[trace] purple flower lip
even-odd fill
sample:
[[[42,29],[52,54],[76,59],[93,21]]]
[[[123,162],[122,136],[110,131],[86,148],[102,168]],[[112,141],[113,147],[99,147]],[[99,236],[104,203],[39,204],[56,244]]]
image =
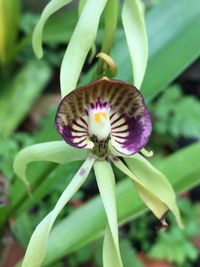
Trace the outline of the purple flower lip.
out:
[[[62,99],[57,111],[55,119],[55,126],[58,132],[67,143],[77,148],[92,148],[92,142],[93,136],[96,136],[99,141],[110,139],[112,144],[116,150],[125,155],[131,155],[141,150],[147,143],[151,134],[152,128],[151,116],[145,105],[143,97],[139,90],[129,83],[117,80],[103,78],[76,89]]]

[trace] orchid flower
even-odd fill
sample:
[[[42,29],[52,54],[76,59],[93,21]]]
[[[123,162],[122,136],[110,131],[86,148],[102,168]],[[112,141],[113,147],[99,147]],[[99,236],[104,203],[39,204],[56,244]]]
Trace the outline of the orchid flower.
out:
[[[129,83],[116,80],[112,80],[105,77],[84,86],[76,89],[63,98],[58,108],[55,119],[55,126],[57,130],[66,143],[61,142],[52,142],[46,154],[45,160],[53,161],[64,164],[74,160],[86,159],[72,180],[59,199],[55,207],[42,221],[37,227],[32,236],[22,266],[40,266],[44,255],[50,231],[56,218],[65,205],[84,182],[93,167],[96,176],[97,182],[107,216],[108,222],[105,235],[104,246],[104,266],[108,266],[112,258],[112,266],[119,267],[123,266],[120,255],[119,248],[116,205],[115,200],[115,181],[112,168],[112,164],[118,168],[131,178],[145,204],[150,208],[157,218],[161,220],[163,226],[167,226],[164,218],[165,214],[169,209],[173,212],[179,225],[182,226],[180,216],[176,204],[175,195],[173,190],[167,179],[138,153],[142,150],[147,143],[151,133],[152,128],[151,117],[145,105],[143,97],[137,88]],[[15,170],[18,175],[25,178],[25,170],[22,171],[18,169],[18,162],[26,159],[29,148],[25,148],[17,157],[15,163]],[[42,144],[34,145],[35,151],[32,148],[32,160],[38,160],[40,156],[37,153],[37,149],[41,149]],[[37,265],[34,260],[34,265],[30,262],[37,258]],[[119,158],[123,157],[125,163]],[[55,143],[55,151],[53,145]]]
[[[53,210],[39,223],[32,235],[22,265],[24,267],[38,267],[42,265],[51,229],[57,217],[66,204],[83,184],[93,167],[107,218],[107,224],[103,246],[103,261],[104,267],[123,267],[119,246],[117,215],[115,196],[115,179],[112,167],[113,165],[131,179],[141,198],[147,206],[161,222],[165,228],[165,214],[169,210],[173,213],[179,226],[183,227],[176,203],[176,196],[171,186],[165,176],[151,165],[141,154],[148,156],[148,152],[144,149],[150,137],[152,129],[151,117],[145,104],[143,96],[138,89],[142,82],[147,61],[147,50],[143,11],[139,0],[125,0],[122,13],[122,18],[133,66],[135,85],[123,81],[115,80],[104,77],[81,87],[76,88],[79,75],[86,57],[93,44],[96,34],[100,17],[105,7],[108,21],[111,12],[110,3],[115,4],[120,1],[114,0],[86,0],[83,5],[80,17],[65,54],[61,68],[61,89],[62,99],[55,117],[55,126],[64,141],[57,141],[33,145],[22,150],[15,159],[14,166],[15,173],[23,180],[27,187],[29,187],[26,177],[26,168],[29,163],[35,161],[49,161],[61,164],[67,164],[73,161],[83,160],[82,165],[62,194]],[[36,27],[33,38],[34,49],[39,58],[42,54],[41,39],[43,26],[49,16],[70,1],[64,0],[52,0],[45,9]],[[132,28],[137,35],[132,34]]]

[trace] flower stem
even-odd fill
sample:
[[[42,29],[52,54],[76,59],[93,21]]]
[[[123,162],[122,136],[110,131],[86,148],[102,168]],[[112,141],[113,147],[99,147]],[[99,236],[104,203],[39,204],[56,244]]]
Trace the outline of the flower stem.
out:
[[[108,54],[109,54],[112,48],[113,43],[117,26],[118,16],[119,4],[119,0],[109,0],[107,4],[104,12],[105,20],[105,30],[104,37],[102,45],[101,52]],[[104,62],[100,57],[98,64],[96,74],[97,72],[97,76],[101,75],[103,71],[103,68]]]

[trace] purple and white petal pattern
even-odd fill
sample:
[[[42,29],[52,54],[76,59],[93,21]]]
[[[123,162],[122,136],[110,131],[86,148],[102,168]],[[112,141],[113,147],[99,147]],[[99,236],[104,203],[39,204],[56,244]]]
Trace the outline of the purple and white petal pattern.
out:
[[[86,147],[91,147],[91,141],[98,140],[102,143],[105,140],[111,139],[111,141],[116,150],[126,155],[130,155],[135,153],[142,149],[147,143],[151,133],[152,129],[151,117],[144,103],[143,97],[141,94],[132,84],[121,81],[103,78],[76,89],[64,98],[59,105],[55,120],[55,125],[58,131],[66,142],[71,145],[79,148]]]

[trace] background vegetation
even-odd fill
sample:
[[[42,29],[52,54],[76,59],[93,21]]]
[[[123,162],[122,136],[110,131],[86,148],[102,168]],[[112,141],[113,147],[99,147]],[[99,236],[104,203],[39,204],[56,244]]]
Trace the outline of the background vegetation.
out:
[[[195,187],[200,183],[200,145],[199,141],[200,135],[200,62],[198,58],[200,54],[200,4],[199,0],[162,0],[158,1],[146,1],[146,21],[148,32],[150,49],[149,60],[142,91],[153,116],[154,130],[148,146],[154,150],[155,155],[152,159],[153,164],[165,173],[179,195],[179,203],[186,229],[179,230],[172,218],[168,215],[169,227],[166,232],[159,232],[159,223],[149,214],[130,183],[123,174],[116,170],[116,176],[118,181],[117,190],[118,217],[120,224],[120,245],[125,267],[158,266],[176,266],[180,267],[199,266],[200,236],[200,222],[199,187]],[[31,144],[60,139],[53,126],[55,111],[60,100],[59,89],[59,70],[62,57],[78,18],[76,3],[58,13],[50,19],[45,28],[44,38],[45,48],[44,59],[39,61],[34,56],[31,45],[32,31],[42,9],[48,1],[14,0],[0,6],[0,146],[0,264],[5,267],[14,266],[23,254],[35,226],[51,209],[81,163],[74,163],[66,166],[47,163],[35,163],[30,165],[28,173],[33,189],[32,197],[28,197],[22,182],[14,176],[12,164],[19,149]],[[73,198],[60,217],[51,234],[44,266],[66,266],[73,267],[84,266],[101,267],[101,258],[102,235],[106,222],[106,218],[92,173],[83,188]],[[131,65],[120,18],[112,55],[118,66],[117,78],[132,82]],[[85,66],[80,79],[80,85],[90,81],[93,75],[96,62],[95,58]],[[101,21],[96,43],[97,52],[103,35],[103,21]]]

